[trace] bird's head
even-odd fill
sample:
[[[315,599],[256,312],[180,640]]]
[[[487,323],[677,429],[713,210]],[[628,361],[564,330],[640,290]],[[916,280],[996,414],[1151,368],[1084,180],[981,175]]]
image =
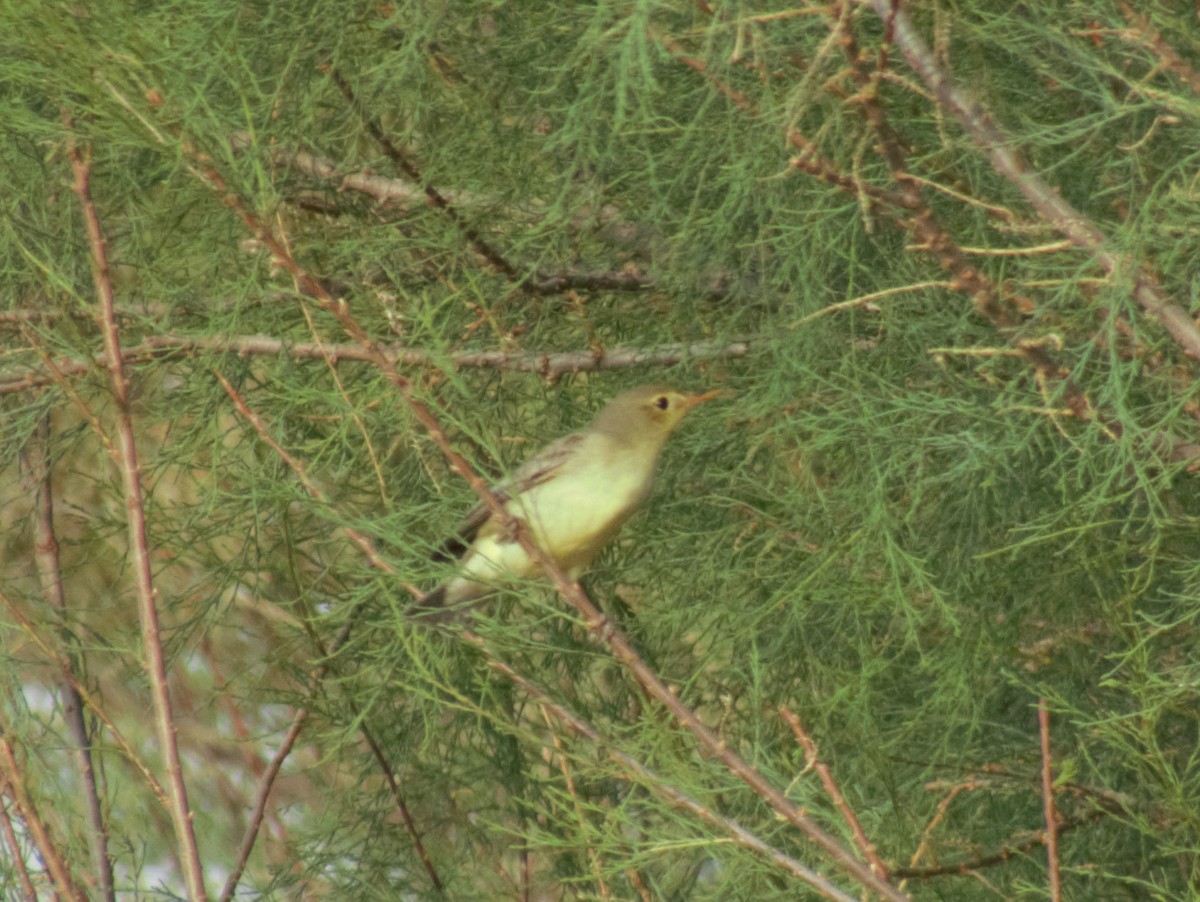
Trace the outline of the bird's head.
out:
[[[645,441],[660,444],[679,424],[687,412],[699,404],[718,396],[721,390],[698,393],[685,392],[664,385],[648,385],[632,389],[617,396],[596,417],[595,428],[627,442]]]

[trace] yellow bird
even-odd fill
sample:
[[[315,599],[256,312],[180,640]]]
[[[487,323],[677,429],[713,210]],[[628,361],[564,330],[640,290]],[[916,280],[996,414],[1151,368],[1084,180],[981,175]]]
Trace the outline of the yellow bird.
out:
[[[721,392],[691,393],[660,385],[648,385],[623,392],[602,409],[588,427],[550,443],[492,489],[511,515],[525,525],[534,544],[576,580],[649,496],[662,446],[689,410]],[[466,516],[458,530],[464,550],[459,571],[449,582],[427,594],[418,604],[424,610],[459,607],[491,592],[496,585],[536,575],[540,569],[512,534],[481,501]]]

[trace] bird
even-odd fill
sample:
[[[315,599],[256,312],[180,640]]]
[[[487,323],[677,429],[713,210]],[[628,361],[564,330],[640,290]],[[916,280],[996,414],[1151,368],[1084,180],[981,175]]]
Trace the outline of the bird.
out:
[[[493,494],[522,526],[538,549],[575,581],[650,495],[663,444],[691,409],[721,394],[720,389],[696,394],[663,385],[645,385],[620,393],[601,410],[587,427],[552,442],[493,487]],[[540,574],[541,568],[521,545],[513,531],[482,500],[469,511],[458,528],[454,549],[462,552],[457,574],[417,602],[418,611],[434,620],[443,620],[469,609],[500,585]]]

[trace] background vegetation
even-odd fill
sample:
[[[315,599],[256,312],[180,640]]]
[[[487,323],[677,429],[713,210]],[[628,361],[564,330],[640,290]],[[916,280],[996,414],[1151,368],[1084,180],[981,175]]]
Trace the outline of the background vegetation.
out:
[[[1200,88],[1197,11],[1183,4],[872,2],[250,3],[9,3],[0,10],[0,295],[0,636],[0,881],[25,897],[688,899],[1200,899],[1200,695],[1196,286]],[[432,554],[485,483],[549,440],[582,425],[614,393],[644,381],[729,391],[691,416],[668,448],[654,499],[578,588],[552,578],[513,588],[467,623],[431,629],[410,619],[413,600],[452,570]]]

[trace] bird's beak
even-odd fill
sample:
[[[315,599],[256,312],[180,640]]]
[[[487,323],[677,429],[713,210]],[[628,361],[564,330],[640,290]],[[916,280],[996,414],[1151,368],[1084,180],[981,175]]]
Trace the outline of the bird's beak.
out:
[[[684,410],[689,410],[698,405],[712,399],[716,398],[725,393],[722,389],[716,389],[703,393],[690,393],[686,396]]]

